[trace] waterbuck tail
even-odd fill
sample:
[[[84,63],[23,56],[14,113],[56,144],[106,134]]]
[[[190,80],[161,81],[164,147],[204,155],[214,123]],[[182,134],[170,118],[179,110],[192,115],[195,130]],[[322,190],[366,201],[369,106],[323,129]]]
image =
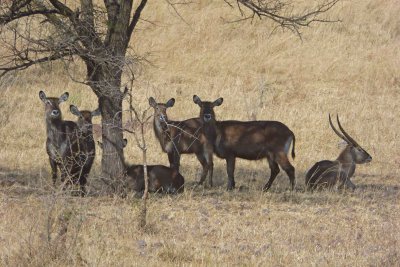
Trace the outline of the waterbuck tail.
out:
[[[295,159],[295,136],[292,132],[293,143],[292,144],[292,153],[291,154],[293,159]]]

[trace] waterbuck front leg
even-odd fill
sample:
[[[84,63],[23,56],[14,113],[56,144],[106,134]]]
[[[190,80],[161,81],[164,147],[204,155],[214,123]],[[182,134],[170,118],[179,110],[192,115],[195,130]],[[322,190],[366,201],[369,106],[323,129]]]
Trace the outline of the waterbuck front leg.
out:
[[[278,164],[270,157],[267,157],[271,173],[270,172],[270,177],[267,183],[264,185],[263,190],[264,191],[268,191],[270,188],[275,179],[279,173],[280,171]]]
[[[209,184],[211,188],[213,185],[213,152],[212,147],[210,150],[209,148],[205,154],[205,158],[207,163],[207,167],[209,175]]]
[[[51,165],[52,176],[53,186],[57,185],[56,184],[57,176],[57,163],[54,159],[50,158],[49,157],[50,167]]]
[[[196,156],[200,163],[201,163],[202,167],[202,172],[200,180],[198,183],[200,186],[205,181],[207,174],[209,170],[209,165],[207,160],[205,156],[201,153],[196,153]]]
[[[85,196],[87,192],[86,190],[86,186],[88,175],[88,173],[86,173],[82,175],[79,180],[80,186],[80,193],[81,197],[84,197]]]
[[[233,190],[235,187],[234,175],[235,165],[235,157],[227,157],[226,160],[227,167],[228,181],[227,190]]]
[[[170,168],[178,171],[179,173],[180,163],[180,153],[174,150],[173,152],[169,152],[168,155],[168,159],[170,164]]]

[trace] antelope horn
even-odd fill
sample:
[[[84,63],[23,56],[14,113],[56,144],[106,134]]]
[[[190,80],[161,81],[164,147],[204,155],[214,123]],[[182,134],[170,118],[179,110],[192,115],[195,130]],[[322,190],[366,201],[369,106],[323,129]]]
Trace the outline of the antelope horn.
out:
[[[342,139],[347,142],[349,142],[349,140],[335,128],[332,122],[330,114],[329,115],[329,122],[331,127],[336,134]]]
[[[342,133],[343,133],[347,140],[355,146],[359,146],[357,142],[348,134],[347,133],[343,128],[340,123],[338,115],[337,116],[337,122],[340,129]]]

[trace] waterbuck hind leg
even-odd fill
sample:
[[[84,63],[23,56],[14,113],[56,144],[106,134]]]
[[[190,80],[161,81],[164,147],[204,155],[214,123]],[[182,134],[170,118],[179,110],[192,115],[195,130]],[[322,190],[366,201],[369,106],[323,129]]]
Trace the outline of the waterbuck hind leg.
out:
[[[280,171],[278,164],[272,159],[269,157],[267,157],[270,169],[271,172],[270,177],[268,181],[263,188],[263,191],[268,191],[270,188],[275,179],[279,173]]]
[[[227,190],[233,190],[235,187],[234,173],[235,167],[235,157],[230,157],[226,158],[227,169],[228,179]]]
[[[290,180],[291,188],[292,192],[294,190],[295,184],[295,169],[291,164],[288,158],[286,153],[282,152],[277,155],[276,160],[280,166],[287,174]]]

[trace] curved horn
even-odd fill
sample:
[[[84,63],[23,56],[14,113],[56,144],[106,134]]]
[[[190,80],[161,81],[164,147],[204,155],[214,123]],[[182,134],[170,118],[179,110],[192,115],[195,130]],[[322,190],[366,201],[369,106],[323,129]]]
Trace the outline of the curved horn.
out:
[[[341,125],[339,119],[338,114],[337,116],[337,122],[339,127],[341,131],[349,142],[350,142],[355,146],[359,146],[357,142],[349,135],[346,132]]]
[[[336,134],[345,141],[348,142],[350,141],[348,140],[346,140],[348,139],[336,129],[333,125],[330,114],[329,115],[329,122],[331,127]]]

